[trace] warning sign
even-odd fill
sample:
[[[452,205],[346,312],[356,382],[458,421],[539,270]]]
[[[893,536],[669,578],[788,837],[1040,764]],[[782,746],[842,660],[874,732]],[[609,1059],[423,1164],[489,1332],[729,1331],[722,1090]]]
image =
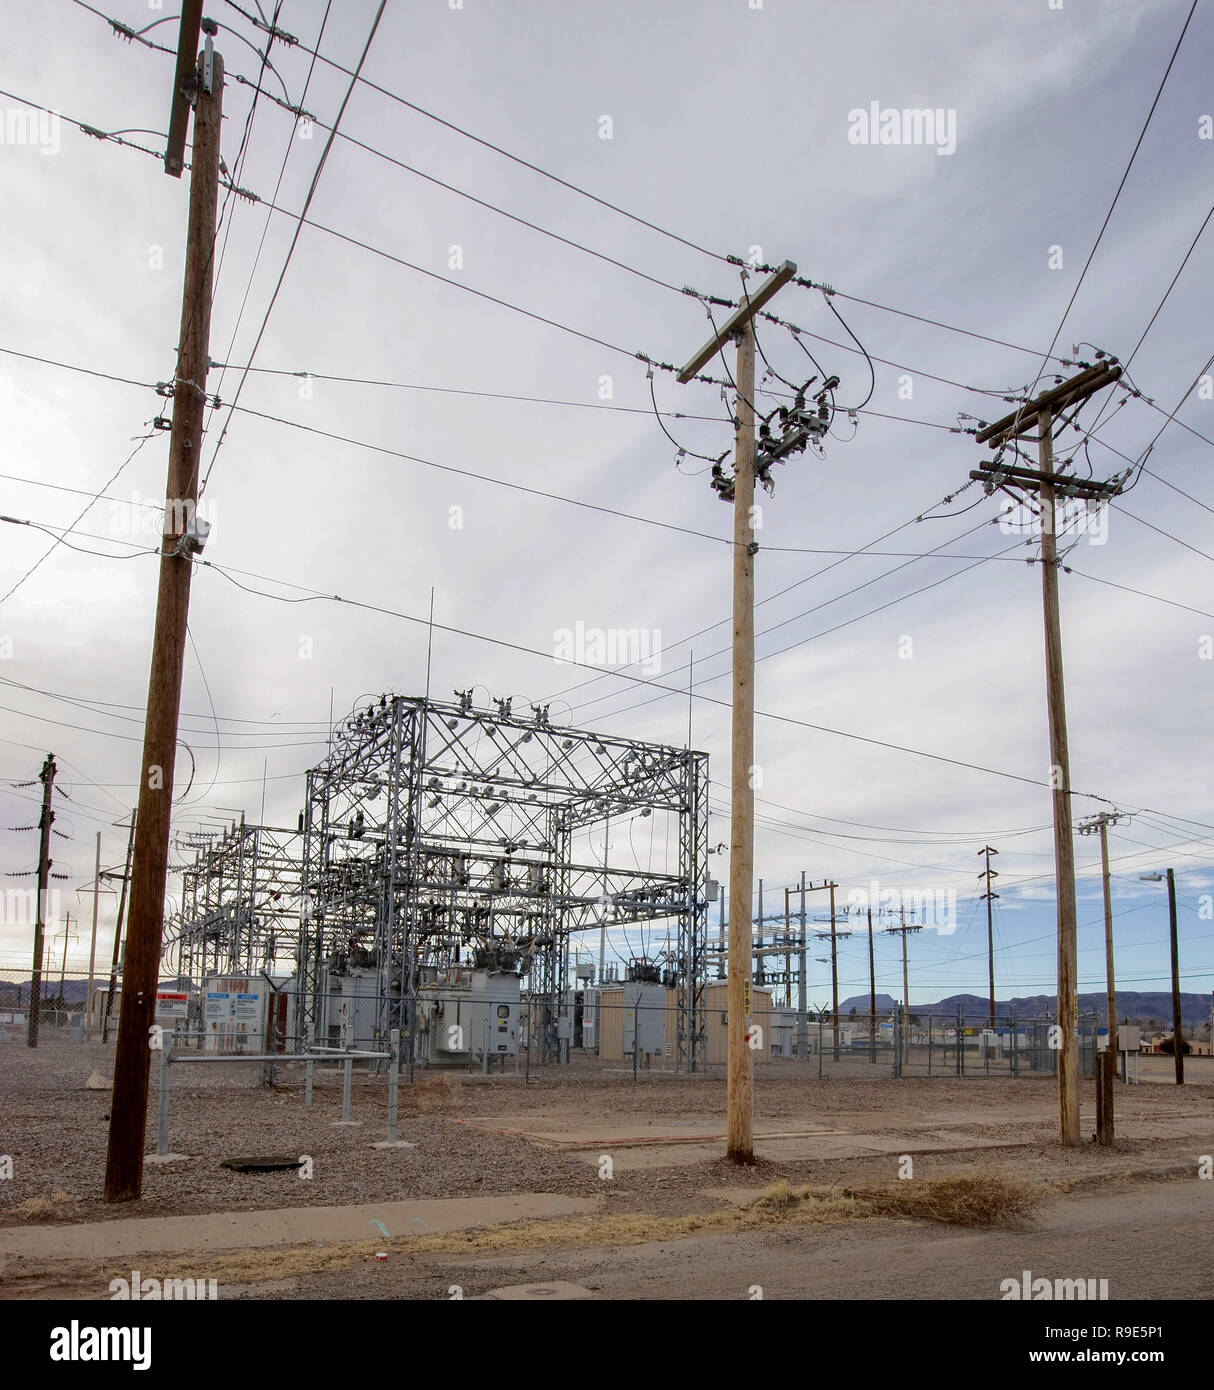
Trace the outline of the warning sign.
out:
[[[188,1013],[188,993],[172,991],[157,991],[155,1013],[157,1017],[186,1017]]]

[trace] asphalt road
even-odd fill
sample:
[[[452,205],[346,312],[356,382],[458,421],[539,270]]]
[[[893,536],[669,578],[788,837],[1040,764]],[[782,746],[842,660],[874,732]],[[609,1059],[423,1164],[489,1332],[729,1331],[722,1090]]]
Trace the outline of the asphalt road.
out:
[[[922,1223],[878,1220],[699,1237],[613,1249],[544,1250],[454,1264],[445,1256],[417,1257],[225,1292],[227,1297],[424,1299],[451,1297],[455,1287],[473,1299],[501,1286],[562,1281],[586,1289],[592,1298],[609,1300],[832,1299],[999,1300],[1003,1279],[1020,1280],[1027,1269],[1034,1278],[1107,1279],[1109,1299],[1214,1299],[1214,1181],[1192,1180],[1051,1200],[1031,1228],[1020,1231],[971,1231]]]

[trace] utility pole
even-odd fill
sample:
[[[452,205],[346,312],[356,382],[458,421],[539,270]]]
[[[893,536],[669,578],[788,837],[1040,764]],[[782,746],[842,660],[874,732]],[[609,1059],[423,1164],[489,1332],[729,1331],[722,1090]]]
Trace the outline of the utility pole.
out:
[[[212,48],[213,21],[205,21],[206,45],[193,74],[194,125],[185,272],[166,495],[166,507],[132,867],[130,913],[116,1054],[104,1196],[110,1202],[134,1200],[141,1195],[150,1059],[148,1032],[153,1023],[161,948],[176,746],[192,566],[205,530],[195,519],[206,394],[221,133],[223,60]],[[196,51],[197,35],[186,12],[182,17],[178,50]],[[174,91],[174,110],[179,109],[182,91]]]
[[[992,912],[993,900],[1000,895],[993,892],[991,880],[999,874],[990,868],[990,856],[999,852],[988,845],[977,853],[985,856],[985,870],[978,876],[986,879],[986,891],[981,897],[987,902],[988,948],[988,979],[989,989],[988,1012],[988,1027],[993,1032],[996,1026],[995,1011],[995,991],[993,941],[993,917]]]
[[[874,946],[872,924],[872,910],[870,905],[867,911],[868,958],[869,962],[870,988],[870,1012],[869,1016],[870,1062],[876,1062],[876,1025],[875,1012],[876,1004]]]
[[[1114,1080],[1116,1072],[1117,1042],[1116,998],[1115,991],[1112,908],[1107,834],[1109,826],[1130,819],[1123,812],[1100,812],[1079,823],[1076,829],[1080,835],[1100,834],[1105,937],[1108,1037],[1106,1052],[1097,1062],[1097,1141],[1105,1147],[1114,1143]]]
[[[798,1041],[797,1054],[802,1057],[808,1057],[807,975],[806,890],[806,872],[801,870],[800,881],[800,915],[798,989]]]
[[[764,889],[763,878],[758,878],[758,908],[757,917],[758,935],[757,946],[755,950],[757,983],[761,986],[766,983],[764,963],[763,914],[763,907]]]
[[[122,884],[115,927],[112,955],[111,967],[102,1022],[102,1043],[107,1044],[112,1005],[117,985],[117,978],[128,885],[130,881],[136,821],[136,811],[132,809],[124,872],[121,879]]]
[[[829,886],[830,908],[831,969],[832,975],[833,1060],[837,1062],[839,1058],[838,980],[837,963],[837,933],[835,892],[837,885],[832,881]]]
[[[1169,901],[1171,967],[1172,977],[1173,1027],[1173,1047],[1175,1062],[1176,1085],[1184,1085],[1184,1063],[1178,947],[1177,909],[1174,870],[1169,867],[1166,872]]]
[[[91,1006],[94,980],[101,871],[100,867],[101,847],[101,831],[96,831],[95,880],[94,884],[89,973],[85,999],[84,1030],[85,1041],[89,1041],[91,1030]]]
[[[1168,886],[1169,905],[1173,1019],[1173,1045],[1176,1085],[1184,1085],[1183,1046],[1177,925],[1177,914],[1174,871],[1170,867],[1164,875],[1154,872],[1138,876],[1144,881],[1159,882],[1165,878]]]
[[[839,885],[833,881],[825,881],[820,887],[830,892],[830,911],[829,918],[819,918],[818,921],[829,921],[830,927],[829,932],[819,932],[815,934],[819,940],[829,940],[831,944],[830,958],[832,986],[832,1054],[835,1061],[839,1061],[838,986],[837,957],[837,941],[851,937],[851,931],[838,931],[836,911],[835,892]]]
[[[53,754],[47,753],[39,778],[43,785],[43,797],[39,823],[40,837],[33,961],[29,1015],[27,1027],[27,1045],[32,1048],[37,1047],[41,1001],[42,967],[50,870],[52,865],[50,857],[50,839],[53,820],[52,795],[56,766]]]
[[[733,576],[730,899],[734,907],[729,925],[728,976],[727,1157],[739,1164],[753,1164],[753,1068],[749,1043],[751,986],[753,969],[750,909],[753,885],[754,807],[753,780],[754,748],[754,557],[759,547],[754,535],[755,441],[754,406],[754,316],[796,272],[795,263],[786,260],[724,323],[678,373],[678,380],[685,385],[731,340],[737,340]]]
[[[59,998],[61,1006],[65,1006],[65,997],[64,993],[66,969],[66,960],[70,935],[70,912],[66,913],[63,933],[64,939],[64,947],[62,960]]]
[[[784,919],[785,1003],[786,1007],[791,1007],[792,988],[791,965],[791,920],[790,895],[793,890],[785,886],[784,893],[785,900]]]
[[[1072,420],[1074,412],[1096,392],[1115,383],[1123,374],[1120,366],[1105,360],[1019,406],[1014,413],[978,431],[975,441],[1002,450],[1036,426],[1040,469],[1033,470],[996,461],[971,471],[970,478],[983,481],[989,494],[996,488],[1037,491],[1041,513],[1041,549],[1047,702],[1050,744],[1050,783],[1052,790],[1057,896],[1058,968],[1057,1023],[1061,1034],[1058,1066],[1059,1138],[1064,1147],[1080,1144],[1077,1018],[1077,917],[1071,809],[1071,790],[1059,608],[1055,495],[1061,487],[1065,495],[1095,501],[1121,492],[1121,482],[1101,482],[1055,473],[1052,430],[1055,419]]]
[[[901,1045],[900,1065],[904,1067],[909,1058],[909,1000],[907,935],[922,930],[921,925],[907,925],[905,918],[905,906],[900,907],[900,926],[885,928],[887,934],[897,934],[901,936],[902,950],[902,971],[903,987]]]

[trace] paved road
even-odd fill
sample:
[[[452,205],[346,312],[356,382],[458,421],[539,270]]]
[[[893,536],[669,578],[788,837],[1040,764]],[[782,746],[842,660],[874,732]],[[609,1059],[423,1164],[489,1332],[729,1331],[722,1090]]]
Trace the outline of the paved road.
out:
[[[563,1281],[588,1288],[598,1299],[748,1299],[757,1285],[764,1299],[999,1299],[1001,1281],[1031,1271],[1033,1277],[1107,1279],[1110,1299],[1214,1299],[1214,1181],[1193,1180],[1098,1195],[1053,1199],[1030,1231],[974,1232],[910,1222],[875,1221],[701,1237],[618,1249],[536,1253],[488,1258],[460,1266],[431,1256],[391,1272],[357,1270],[301,1281],[296,1289],[275,1288],[273,1296],[438,1297],[457,1284],[469,1298],[499,1286]]]

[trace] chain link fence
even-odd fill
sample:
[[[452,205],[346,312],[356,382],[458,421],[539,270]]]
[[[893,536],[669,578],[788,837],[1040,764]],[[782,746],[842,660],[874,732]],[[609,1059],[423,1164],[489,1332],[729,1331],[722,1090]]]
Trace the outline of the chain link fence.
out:
[[[420,991],[412,1030],[406,1000],[394,1022],[401,1024],[402,1058],[410,1070],[439,1068],[530,1074],[533,1069],[599,1062],[605,1074],[687,1071],[695,1020],[680,1011],[677,991],[652,983],[571,990],[563,999],[529,999],[509,976],[501,987],[481,991],[438,989]],[[1061,1032],[1054,1018],[999,1014],[993,1029],[986,1014],[891,1010],[872,1016],[852,1011],[835,1022],[827,1011],[803,1011],[773,1005],[766,991],[755,989],[746,1031],[747,1047],[762,1074],[831,1078],[853,1076],[988,1078],[1056,1075]],[[294,989],[252,976],[208,981],[208,988],[161,984],[155,1022],[179,1051],[286,1056],[318,1048],[342,1052],[386,1048],[389,1029],[373,987],[336,992],[310,1037],[302,1036]],[[109,1006],[109,976],[93,974],[91,995],[87,972],[63,971],[42,976],[36,1034],[37,1046],[58,1047],[117,1039],[121,997],[120,984]],[[729,1029],[726,987],[713,981],[699,1011],[695,1071],[722,1075],[727,1065]],[[30,977],[0,978],[0,1046],[30,1042]],[[1098,1045],[1096,1015],[1077,1020],[1081,1075],[1092,1077]]]

